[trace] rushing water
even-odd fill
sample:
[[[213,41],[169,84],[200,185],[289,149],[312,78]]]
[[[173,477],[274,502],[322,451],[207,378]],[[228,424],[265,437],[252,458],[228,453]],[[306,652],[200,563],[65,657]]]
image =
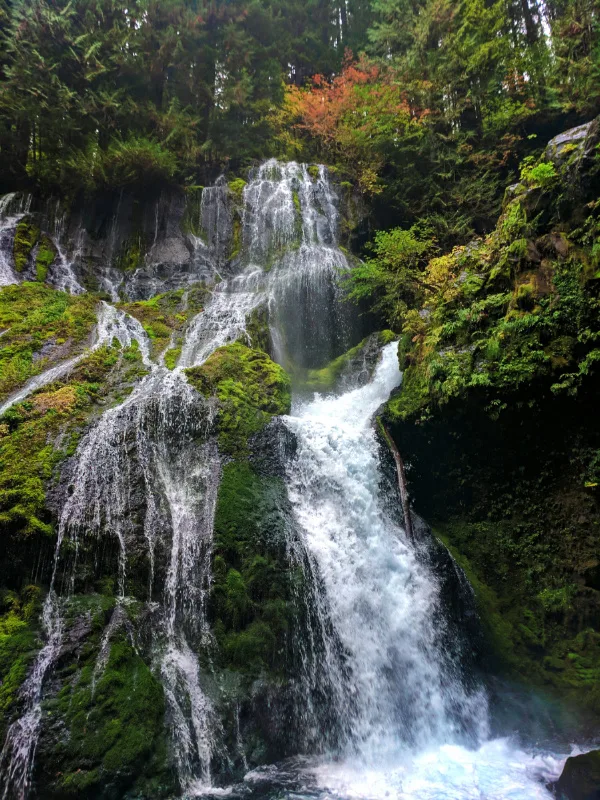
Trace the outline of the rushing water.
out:
[[[124,610],[131,582],[145,583],[152,620],[153,667],[163,684],[175,766],[185,797],[221,792],[249,796],[437,800],[537,800],[550,797],[543,783],[559,774],[560,758],[526,752],[507,740],[490,740],[487,694],[457,649],[447,649],[439,578],[427,557],[427,542],[409,542],[386,494],[381,448],[373,427],[374,414],[401,382],[395,344],[386,346],[370,379],[345,383],[338,393],[296,402],[284,423],[297,444],[286,465],[287,490],[298,535],[289,545],[291,564],[303,564],[311,578],[309,626],[301,649],[301,679],[313,733],[305,738],[307,752],[320,753],[249,772],[241,785],[219,790],[212,788],[214,763],[226,747],[217,710],[205,687],[199,659],[215,646],[206,614],[211,578],[213,521],[221,464],[212,430],[216,408],[188,385],[183,369],[203,363],[218,346],[240,339],[250,341],[250,318],[259,313],[268,315],[272,349],[278,361],[292,370],[321,366],[351,344],[351,324],[339,285],[350,266],[338,245],[338,202],[323,166],[313,175],[305,165],[264,163],[245,188],[239,272],[216,285],[204,310],[187,327],[177,370],[172,372],[151,360],[149,340],[139,322],[103,303],[92,349],[116,337],[123,347],[137,341],[147,373],[123,402],[107,411],[82,439],[65,475],[69,488],[61,510],[52,580],[42,619],[45,640],[22,690],[23,714],[9,729],[0,762],[4,800],[27,797],[40,727],[45,686],[61,650],[64,626],[62,606],[77,589],[83,557],[107,540],[116,578],[117,607],[103,635],[94,671],[94,683],[106,666],[112,635],[128,622]],[[208,241],[194,245],[221,265],[232,225],[224,179],[203,196],[199,217]],[[5,403],[3,410],[46,383],[65,375],[89,350],[38,375]],[[328,730],[319,730],[315,698],[327,692]],[[0,218],[15,224],[0,205]],[[235,746],[244,754],[238,727]]]

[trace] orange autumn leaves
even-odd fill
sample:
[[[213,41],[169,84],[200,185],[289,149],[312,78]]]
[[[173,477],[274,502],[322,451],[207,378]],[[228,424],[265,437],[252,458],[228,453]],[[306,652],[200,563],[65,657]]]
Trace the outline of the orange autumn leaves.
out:
[[[337,163],[347,167],[355,177],[361,190],[366,194],[375,194],[381,191],[379,173],[385,159],[386,150],[395,146],[423,116],[410,108],[406,94],[392,70],[386,70],[362,56],[356,61],[348,50],[341,73],[329,81],[319,74],[314,76],[310,85],[306,87],[288,86],[283,110],[279,119],[282,138],[289,146],[291,140],[290,135],[302,138],[306,136],[317,143],[320,155],[332,163]]]

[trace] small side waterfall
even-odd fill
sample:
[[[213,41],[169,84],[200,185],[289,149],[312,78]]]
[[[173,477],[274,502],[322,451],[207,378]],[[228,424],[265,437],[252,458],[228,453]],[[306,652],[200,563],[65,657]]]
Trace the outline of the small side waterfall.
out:
[[[28,395],[46,385],[65,377],[79,363],[94,351],[117,340],[123,348],[129,347],[133,341],[137,342],[141,352],[143,363],[148,367],[150,363],[149,353],[150,347],[148,339],[140,323],[135,318],[101,300],[97,324],[93,333],[93,341],[90,347],[77,355],[54,366],[35,376],[25,383],[23,387],[6,399],[0,407],[0,415],[4,414],[11,406],[25,399]]]
[[[0,286],[18,283],[20,279],[13,266],[13,247],[16,228],[20,220],[28,213],[32,200],[31,195],[24,195],[16,193],[10,193],[0,198]]]

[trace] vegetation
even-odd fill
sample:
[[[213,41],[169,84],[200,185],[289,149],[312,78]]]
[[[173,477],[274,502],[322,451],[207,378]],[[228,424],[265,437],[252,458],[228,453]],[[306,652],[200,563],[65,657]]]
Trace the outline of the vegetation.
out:
[[[0,735],[5,735],[5,721],[9,718],[18,699],[18,691],[26,676],[28,667],[36,651],[36,639],[35,630],[39,607],[39,588],[34,586],[26,586],[20,594],[5,589],[0,596],[0,712],[1,716]]]
[[[285,485],[281,478],[260,476],[248,463],[233,462],[225,467],[220,485],[215,523],[212,606],[215,634],[220,647],[222,660],[227,666],[252,676],[259,675],[262,671],[281,672],[285,667],[286,637],[294,615],[292,582],[295,576],[289,570],[284,512],[287,501]]]
[[[22,284],[3,287],[0,291],[0,330],[4,331],[0,351],[0,397],[4,397],[31,377],[41,372],[55,361],[64,359],[82,349],[91,332],[96,320],[95,309],[97,300],[91,295],[71,296],[34,282],[26,282]]]
[[[370,369],[375,367],[382,346],[393,341],[396,336],[392,331],[386,330],[379,333],[372,334],[347,352],[338,357],[321,369],[310,369],[303,375],[297,375],[295,384],[297,389],[312,392],[329,392],[338,388],[341,381],[345,377],[352,379],[356,377],[356,373],[365,369],[365,363]],[[370,377],[369,374],[362,377]]]
[[[239,456],[247,454],[248,438],[261,430],[274,415],[288,413],[291,399],[289,379],[284,370],[261,351],[251,349],[241,343],[237,342],[217,349],[203,365],[185,370],[190,382],[202,393],[209,397],[214,396],[219,400],[219,445],[222,452],[231,455]]]
[[[107,382],[113,370],[118,370],[122,388],[139,375],[141,359],[137,346],[121,352],[117,345],[98,348],[85,358],[64,378],[44,387],[10,408],[0,419],[0,548],[1,556],[0,584],[20,591],[22,578],[33,553],[50,545],[54,530],[47,502],[47,491],[59,463],[74,452],[81,431],[95,405],[107,391]],[[6,390],[14,389],[40,368],[31,369],[32,353],[49,340],[53,346],[86,336],[94,319],[95,300],[87,295],[74,297],[33,283],[6,287],[0,293],[0,324],[11,327],[2,339],[9,341],[0,351],[6,365],[3,374]]]
[[[186,322],[193,316],[201,311],[207,291],[203,285],[198,285],[185,290],[179,290],[157,295],[148,300],[122,303],[121,308],[141,322],[151,341],[151,355],[155,359],[164,352],[165,364],[168,368],[173,369],[176,363],[180,350],[180,343]]]
[[[93,629],[77,673],[60,675],[63,684],[55,700],[48,703],[47,710],[61,719],[70,735],[58,737],[52,748],[52,758],[56,767],[47,785],[49,796],[87,798],[104,797],[106,784],[127,788],[135,785],[142,791],[150,789],[155,796],[164,794],[159,789],[169,782],[166,767],[166,746],[164,726],[164,698],[162,686],[127,639],[119,635],[110,644],[106,664],[99,674],[95,664],[105,615],[96,605]]]
[[[592,139],[571,149],[568,159],[524,163],[521,184],[509,190],[498,225],[489,236],[435,257],[417,273],[422,283],[410,307],[391,280],[400,269],[388,258],[378,262],[383,273],[394,272],[381,284],[385,303],[380,307],[401,324],[400,360],[404,371],[403,390],[389,401],[386,416],[407,464],[410,486],[417,509],[435,524],[442,539],[450,545],[474,585],[494,656],[524,678],[585,697],[589,708],[600,709],[596,687],[600,670],[600,639],[593,622],[600,606],[598,575],[598,468],[600,448],[593,398],[598,390],[597,343],[600,337],[597,255],[593,249],[597,229],[598,162]]]

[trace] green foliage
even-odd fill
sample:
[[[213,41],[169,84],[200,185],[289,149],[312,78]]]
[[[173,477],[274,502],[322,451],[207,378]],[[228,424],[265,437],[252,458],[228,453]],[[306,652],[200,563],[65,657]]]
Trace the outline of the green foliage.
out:
[[[34,586],[27,586],[20,595],[6,590],[0,593],[0,734],[4,734],[4,725],[18,700],[18,691],[26,676],[28,668],[36,650],[36,640],[34,622],[36,613],[39,609],[39,590]]]
[[[242,203],[243,197],[243,192],[246,185],[246,181],[241,178],[237,178],[229,181],[228,184],[229,190],[238,205]]]
[[[531,157],[525,160],[521,166],[521,179],[532,186],[538,186],[542,188],[549,188],[554,185],[558,177],[557,172],[553,163],[543,161],[536,164]]]
[[[18,223],[15,234],[13,249],[13,254],[16,272],[23,272],[27,265],[31,253],[38,239],[40,231],[27,217]]]
[[[220,4],[141,0],[133,5],[122,0],[101,0],[81,5],[63,1],[36,0],[30,3],[15,2],[6,6],[1,28],[0,151],[3,157],[2,177],[10,181],[28,178],[48,190],[74,194],[84,185],[88,190],[165,183],[198,184],[198,174],[235,159],[239,166],[269,153],[270,113],[282,99],[284,77],[301,83],[311,73],[338,69],[345,46],[364,43],[371,9],[365,0],[341,4],[339,0],[299,2],[295,0],[236,0]]]
[[[436,522],[436,528],[467,573],[476,594],[489,645],[497,661],[523,679],[572,694],[580,702],[600,675],[600,637],[588,624],[599,608],[597,457],[599,443],[594,400],[598,390],[597,343],[600,337],[598,288],[594,276],[592,243],[597,211],[585,189],[570,187],[570,206],[562,204],[563,188],[550,169],[523,176],[538,201],[542,188],[545,200],[538,215],[528,214],[529,189],[509,199],[495,230],[486,238],[430,261],[422,274],[433,290],[405,315],[399,355],[404,372],[402,390],[388,402],[386,417],[408,467],[409,487],[418,512]],[[594,210],[581,228],[581,208]]]
[[[421,232],[416,226],[408,230],[397,228],[390,231],[378,231],[371,247],[373,255],[357,266],[351,271],[348,283],[350,298],[357,301],[369,298],[375,311],[382,312],[393,328],[400,325],[409,306],[413,306],[428,288],[422,276],[425,265],[435,250],[435,239]]]
[[[270,359],[264,352],[253,350],[238,342],[217,349],[203,365],[185,370],[191,384],[208,397],[215,396],[219,399],[219,445],[223,453],[242,456],[247,450],[248,438],[263,428],[273,415],[288,413],[290,408],[290,381],[284,370]]]
[[[96,320],[95,312],[96,300],[90,295],[73,296],[36,283],[26,283],[4,287],[0,291],[0,329],[6,330],[0,341],[0,397],[8,395],[31,377],[37,374],[51,364],[53,350],[61,359],[81,348],[88,337]],[[36,356],[43,347],[48,354],[42,357]]]
[[[105,151],[94,144],[86,150],[79,151],[68,159],[65,165],[68,175],[68,180],[75,186],[83,186],[90,190],[100,190],[104,188],[121,188],[132,185],[143,188],[148,186],[169,184],[175,177],[178,165],[176,155],[151,138],[130,135],[126,140],[113,140]]]

